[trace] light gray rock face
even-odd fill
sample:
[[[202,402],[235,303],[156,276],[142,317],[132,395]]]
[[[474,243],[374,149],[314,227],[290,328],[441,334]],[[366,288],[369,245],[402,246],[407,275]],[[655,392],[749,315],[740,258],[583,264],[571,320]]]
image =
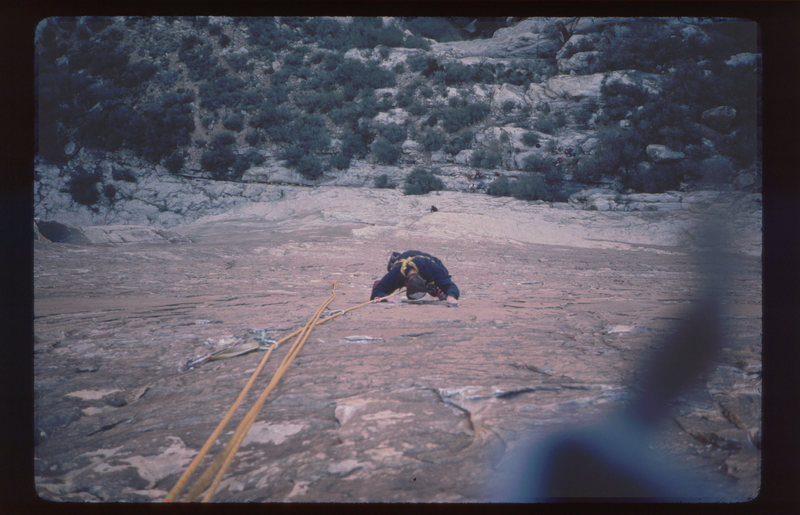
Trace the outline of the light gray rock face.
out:
[[[701,116],[702,123],[720,133],[729,133],[737,114],[735,109],[729,106],[719,106],[704,111]]]
[[[665,145],[657,144],[649,144],[646,148],[646,152],[649,159],[654,163],[667,163],[679,161],[685,159],[686,155],[682,152],[671,149]]]
[[[441,43],[437,42],[432,45],[432,50],[454,58],[477,57],[512,58],[519,57],[534,57],[556,51],[560,48],[561,42],[555,41],[543,36],[542,33],[554,20],[546,18],[537,18],[524,20],[512,26],[499,29],[488,39]]]
[[[642,213],[550,208],[545,204],[448,191],[419,196],[366,188],[285,186],[284,199],[238,205],[232,210],[169,229],[186,239],[150,239],[159,232],[150,228],[92,227],[85,232],[107,244],[34,243],[33,294],[34,483],[38,496],[53,502],[161,502],[241,392],[263,355],[263,350],[185,368],[186,361],[237,345],[281,339],[303,326],[338,281],[331,311],[361,304],[384,272],[388,254],[409,242],[442,258],[462,292],[458,309],[432,299],[367,305],[316,327],[259,413],[212,500],[220,502],[487,502],[498,494],[491,488],[523,442],[600,420],[631,402],[640,365],[670,335],[695,299],[697,275],[691,265],[698,221],[723,207],[735,236],[730,289],[726,289],[724,323],[730,337],[697,387],[677,397],[657,434],[642,435],[651,447],[710,481],[702,500],[743,501],[757,495],[760,483],[762,286],[760,204],[753,198],[715,192],[682,197],[686,209]],[[223,447],[291,347],[293,339],[276,347],[246,401],[220,436],[190,485]],[[602,190],[583,195],[599,200]]]

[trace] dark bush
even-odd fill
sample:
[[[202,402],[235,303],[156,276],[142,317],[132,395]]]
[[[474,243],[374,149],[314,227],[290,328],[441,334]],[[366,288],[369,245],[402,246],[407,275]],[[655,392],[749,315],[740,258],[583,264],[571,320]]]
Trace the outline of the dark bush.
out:
[[[431,172],[421,168],[415,168],[407,177],[404,186],[404,194],[409,195],[418,195],[425,194],[431,191],[443,190],[444,186],[442,181]]]
[[[126,168],[120,168],[114,167],[112,170],[112,179],[117,181],[121,181],[135,183],[138,181],[134,173],[130,170]]]
[[[253,61],[251,61],[248,55],[244,54],[229,54],[225,59],[226,63],[236,72],[249,71],[253,69],[254,65]]]
[[[100,194],[98,184],[101,180],[101,176],[87,171],[81,167],[77,167],[75,171],[72,173],[68,182],[68,190],[74,201],[82,205],[91,206],[95,205],[100,200]]]
[[[407,111],[411,114],[415,116],[420,116],[426,112],[427,112],[427,108],[418,102],[413,102],[407,107]]]
[[[683,165],[679,163],[671,163],[669,164],[656,164],[649,168],[636,168],[623,177],[623,185],[638,191],[648,193],[655,193],[677,189],[684,175]]]
[[[440,150],[446,142],[445,136],[438,132],[431,130],[425,132],[421,135],[421,139],[419,139],[419,142],[422,146],[424,150],[429,152],[434,151]]]
[[[425,53],[421,53],[408,56],[406,63],[409,69],[413,72],[420,73],[426,77],[431,77],[436,71],[440,69],[438,62],[435,58]]]
[[[406,128],[400,125],[396,124],[389,124],[382,128],[381,132],[382,136],[386,139],[391,143],[395,144],[405,142],[407,134]]]
[[[222,107],[234,108],[238,108],[242,102],[244,89],[246,85],[244,81],[238,77],[225,75],[200,84],[200,104],[202,108],[212,110]]]
[[[468,104],[462,107],[452,107],[442,108],[440,112],[443,126],[448,132],[455,132],[465,127],[473,125],[481,121],[487,117],[491,110],[488,104],[477,103],[479,104]]]
[[[378,137],[373,143],[371,149],[379,163],[386,164],[394,164],[399,160],[401,153],[400,147],[392,143],[384,137]]]
[[[566,125],[566,118],[564,114],[560,112],[545,114],[539,117],[534,123],[534,128],[539,131],[548,134],[553,134],[558,129]]]
[[[493,196],[511,196],[511,185],[509,179],[505,176],[499,176],[490,183],[487,189],[487,193]]]
[[[533,172],[537,172],[545,174],[551,173],[556,167],[552,159],[536,154],[527,155],[523,160],[523,170]]]
[[[265,141],[265,135],[263,131],[255,129],[245,132],[245,140],[250,146],[255,146]]]
[[[208,79],[213,78],[217,64],[217,59],[212,54],[213,50],[212,46],[193,34],[191,34],[182,38],[180,48],[178,54],[179,59],[186,65],[190,72],[190,76],[193,80]]]
[[[536,174],[525,174],[511,185],[511,195],[515,198],[523,200],[546,200],[549,195],[547,186],[540,175]]]
[[[141,60],[134,63],[128,64],[122,72],[114,77],[117,84],[127,88],[136,88],[145,87],[147,82],[154,76],[158,68],[155,64],[150,61]]]
[[[324,119],[318,115],[307,115],[303,114],[293,119],[289,124],[289,133],[294,144],[308,152],[321,151],[327,149],[330,144],[330,137],[327,131]]]
[[[470,157],[470,165],[477,168],[490,169],[496,168],[501,162],[501,155],[497,150],[491,149],[479,149],[474,151]]]
[[[426,50],[430,50],[430,44],[424,37],[411,34],[413,35],[406,36],[404,43],[405,48],[416,48]]]
[[[604,83],[601,87],[601,97],[603,104],[603,108],[597,123],[608,124],[624,119],[628,114],[633,112],[638,107],[647,104],[651,97],[647,90],[641,84],[630,84],[617,81],[610,83]]]
[[[351,161],[352,157],[344,153],[341,152],[336,154],[331,157],[329,163],[330,167],[340,170],[344,170],[349,168]]]
[[[474,137],[474,132],[467,130],[454,137],[448,144],[444,146],[443,150],[451,155],[455,155],[464,150],[471,148]]]
[[[309,154],[305,154],[299,158],[296,164],[295,169],[304,176],[309,179],[316,179],[322,176],[324,171],[323,170],[322,164],[316,156]]]
[[[250,119],[248,123],[251,127],[263,129],[272,135],[269,131],[274,127],[281,128],[285,128],[289,122],[296,115],[289,107],[282,105],[274,105],[268,102],[264,102],[258,110]],[[272,138],[276,141],[283,141],[283,138]]]
[[[210,172],[213,178],[220,179],[226,179],[231,178],[231,170],[236,160],[236,156],[233,151],[228,145],[223,147],[213,148],[204,152],[201,157],[201,166],[203,170]]]
[[[370,63],[366,64],[355,59],[345,58],[339,66],[333,72],[333,76],[337,83],[344,85],[347,84],[357,85],[359,87],[368,87],[372,89],[390,87],[395,85],[395,75],[390,71],[382,68],[376,64]]]
[[[227,132],[223,132],[216,135],[212,138],[211,144],[211,148],[216,149],[224,147],[228,147],[232,145],[236,142],[236,137],[233,133]]]
[[[128,135],[130,147],[141,152],[146,159],[156,162],[176,149],[189,143],[191,135],[195,128],[192,104],[194,97],[192,90],[176,90],[148,103],[142,107],[141,115],[133,118],[128,127]]]
[[[412,17],[405,20],[406,27],[413,33],[419,35],[441,42],[458,41],[462,39],[458,30],[447,18],[437,17]]]
[[[273,51],[279,50],[285,47],[288,42],[286,35],[280,27],[274,17],[248,17],[243,20],[248,27],[249,37],[249,43],[256,48],[262,48]]]
[[[103,193],[106,198],[110,201],[114,198],[117,192],[117,188],[112,184],[108,184],[103,186]]]
[[[393,189],[397,186],[395,183],[391,182],[387,174],[382,174],[374,178],[374,187],[384,189]]]
[[[362,157],[366,155],[373,138],[372,134],[365,129],[361,129],[355,127],[345,132],[342,138],[341,150],[344,155],[352,157]]]
[[[174,174],[176,174],[181,171],[184,165],[185,159],[185,152],[180,150],[175,150],[168,156],[164,160],[164,165],[167,170]]]
[[[318,112],[327,113],[333,109],[342,106],[344,99],[342,94],[337,92],[315,91],[309,91],[296,95],[295,100],[295,104],[308,113]]]
[[[246,153],[244,157],[250,165],[259,165],[265,163],[266,159],[258,150],[250,148]]]
[[[538,145],[540,141],[538,134],[531,132],[527,132],[523,134],[522,139],[523,144],[530,147]]]
[[[244,119],[242,115],[238,113],[235,113],[227,116],[223,119],[223,127],[229,130],[241,131],[244,125]]]

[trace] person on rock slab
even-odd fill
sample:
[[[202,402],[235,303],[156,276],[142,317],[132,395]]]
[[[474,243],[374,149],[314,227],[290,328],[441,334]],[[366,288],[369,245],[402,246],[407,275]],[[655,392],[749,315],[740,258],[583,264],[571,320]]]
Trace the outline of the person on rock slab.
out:
[[[415,250],[409,250],[402,253],[392,252],[387,265],[387,272],[382,279],[374,282],[370,299],[384,297],[405,285],[407,297],[412,300],[418,300],[428,294],[441,300],[447,300],[449,307],[458,307],[459,290],[441,260],[430,254]]]

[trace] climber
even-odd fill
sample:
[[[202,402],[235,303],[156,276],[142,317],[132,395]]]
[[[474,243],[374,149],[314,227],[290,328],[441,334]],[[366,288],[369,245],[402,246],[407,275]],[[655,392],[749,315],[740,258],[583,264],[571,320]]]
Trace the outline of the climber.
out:
[[[414,250],[410,250],[402,253],[393,252],[387,265],[387,273],[378,281],[374,283],[370,299],[384,297],[405,285],[407,297],[412,300],[421,299],[427,293],[441,300],[447,300],[449,307],[458,307],[459,289],[452,280],[446,268],[438,258],[423,252]]]

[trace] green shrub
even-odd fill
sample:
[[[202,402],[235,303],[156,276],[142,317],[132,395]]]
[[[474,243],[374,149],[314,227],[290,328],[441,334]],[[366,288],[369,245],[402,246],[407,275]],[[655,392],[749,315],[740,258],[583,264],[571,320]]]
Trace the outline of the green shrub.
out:
[[[531,132],[525,132],[522,137],[522,141],[526,146],[530,147],[538,145],[540,141],[538,134]]]
[[[556,167],[552,160],[546,157],[535,154],[526,156],[523,160],[523,170],[533,172],[537,172],[545,174],[551,173]]]
[[[438,62],[435,58],[426,53],[421,53],[408,56],[406,63],[408,67],[412,72],[419,73],[426,77],[431,77],[436,71],[440,70]]]
[[[236,113],[225,117],[223,120],[223,127],[229,130],[241,131],[244,125],[244,120],[242,114]]]
[[[335,168],[339,170],[343,170],[349,168],[351,161],[352,157],[344,153],[340,152],[332,156],[329,163],[331,168]]]
[[[333,109],[342,106],[344,99],[342,94],[337,92],[322,91],[318,92],[304,92],[295,96],[295,104],[308,113],[318,112],[327,113]]]
[[[135,183],[138,181],[135,175],[130,169],[126,168],[120,168],[114,167],[112,170],[112,179],[117,181],[121,181]]]
[[[372,63],[365,64],[360,61],[355,59],[345,58],[342,62],[332,73],[336,82],[343,85],[347,84],[356,85],[360,87],[368,87],[372,89],[391,87],[395,85],[395,75],[390,71],[382,68],[376,64]]]
[[[409,195],[418,195],[425,194],[431,191],[443,190],[444,186],[442,181],[431,172],[421,168],[415,168],[407,177],[404,186],[404,194]]]
[[[185,152],[180,150],[175,150],[168,156],[164,160],[164,165],[167,170],[174,174],[176,174],[181,171],[184,165],[185,159]]]
[[[140,151],[146,159],[156,162],[176,149],[189,144],[191,135],[195,128],[192,104],[194,100],[194,93],[190,90],[179,90],[168,93],[161,97],[144,105],[141,110],[141,114],[131,119],[128,125],[128,144],[132,149]]]
[[[420,116],[427,112],[427,108],[418,102],[414,101],[407,107],[407,111],[412,115],[416,116]]]
[[[511,193],[513,197],[522,200],[544,200],[549,196],[549,192],[547,186],[540,175],[536,174],[526,174],[516,181],[511,186]]]
[[[278,129],[286,127],[295,114],[289,107],[282,105],[274,105],[267,102],[264,102],[254,115],[250,119],[248,123],[252,128],[263,129],[268,132],[274,127],[277,127]],[[272,138],[276,141],[284,141],[280,138]]]
[[[68,182],[68,190],[74,201],[80,204],[88,206],[92,206],[98,202],[100,198],[100,193],[97,185],[102,180],[99,174],[89,172],[79,165],[71,175]]]
[[[405,20],[406,27],[414,34],[423,36],[441,42],[458,41],[462,39],[457,28],[451,24],[447,18],[435,17],[413,17]]]
[[[265,142],[265,135],[263,131],[255,129],[246,132],[245,136],[245,140],[248,144],[252,146],[256,146],[261,143]]]
[[[500,165],[501,161],[501,155],[496,149],[478,149],[471,154],[469,162],[471,166],[478,168],[489,169],[493,169]]]
[[[684,175],[683,165],[679,163],[673,163],[665,164],[664,163],[652,165],[649,169],[637,168],[623,176],[623,185],[634,190],[647,193],[657,193],[678,188]]]
[[[273,51],[280,50],[286,46],[289,41],[274,17],[250,17],[243,19],[248,29],[250,46],[257,48],[262,48]]]
[[[465,127],[473,125],[481,121],[487,117],[491,110],[488,104],[477,103],[479,104],[468,104],[462,107],[453,107],[441,108],[439,112],[445,130],[452,133],[457,131]]]
[[[511,185],[509,179],[505,176],[499,176],[492,181],[489,185],[487,189],[487,193],[493,196],[511,196]]]
[[[539,131],[548,134],[554,134],[556,130],[566,125],[566,116],[560,112],[553,113],[545,114],[539,117],[534,123],[534,128]]]
[[[352,129],[345,132],[342,138],[341,150],[343,154],[353,157],[364,157],[367,153],[373,138],[373,136],[368,130],[354,126]]]
[[[316,179],[322,176],[324,171],[320,159],[314,155],[310,154],[304,154],[297,160],[295,169],[304,176],[309,179]]]
[[[446,141],[445,136],[438,132],[432,130],[424,132],[419,140],[424,150],[429,152],[438,150],[442,148]]]
[[[192,80],[210,79],[216,74],[217,60],[212,54],[213,50],[212,46],[193,34],[191,34],[182,38],[180,48],[178,54],[179,59],[185,64],[189,70]]]
[[[467,130],[454,137],[448,144],[444,146],[444,151],[452,155],[455,155],[464,150],[471,148],[474,137],[474,132]]]
[[[392,189],[396,188],[396,183],[391,182],[387,174],[382,174],[374,178],[374,187],[377,188],[388,189]]]
[[[218,179],[227,179],[231,177],[231,170],[236,160],[236,156],[233,151],[228,145],[223,147],[213,148],[204,152],[201,157],[200,163],[203,170],[210,172],[212,177]]]
[[[107,184],[103,186],[103,193],[106,198],[110,201],[114,198],[117,192],[117,188],[112,184]]]
[[[392,143],[384,137],[378,137],[373,143],[371,149],[379,163],[386,164],[394,164],[399,160],[401,153],[400,147]]]
[[[381,131],[382,136],[388,140],[391,143],[395,144],[405,142],[407,134],[406,128],[402,126],[397,124],[387,124]]]
[[[252,71],[254,67],[254,64],[252,60],[250,60],[249,56],[245,54],[229,54],[225,59],[226,62],[231,68],[234,72]]]
[[[264,163],[266,159],[258,150],[251,148],[245,153],[244,157],[250,165],[259,165]]]
[[[407,48],[416,48],[426,50],[430,50],[430,44],[424,37],[412,34],[407,36],[404,41],[404,46]]]
[[[226,75],[200,84],[200,104],[202,108],[212,110],[222,107],[234,108],[238,108],[242,102],[244,90],[246,85],[244,81],[238,77]]]

